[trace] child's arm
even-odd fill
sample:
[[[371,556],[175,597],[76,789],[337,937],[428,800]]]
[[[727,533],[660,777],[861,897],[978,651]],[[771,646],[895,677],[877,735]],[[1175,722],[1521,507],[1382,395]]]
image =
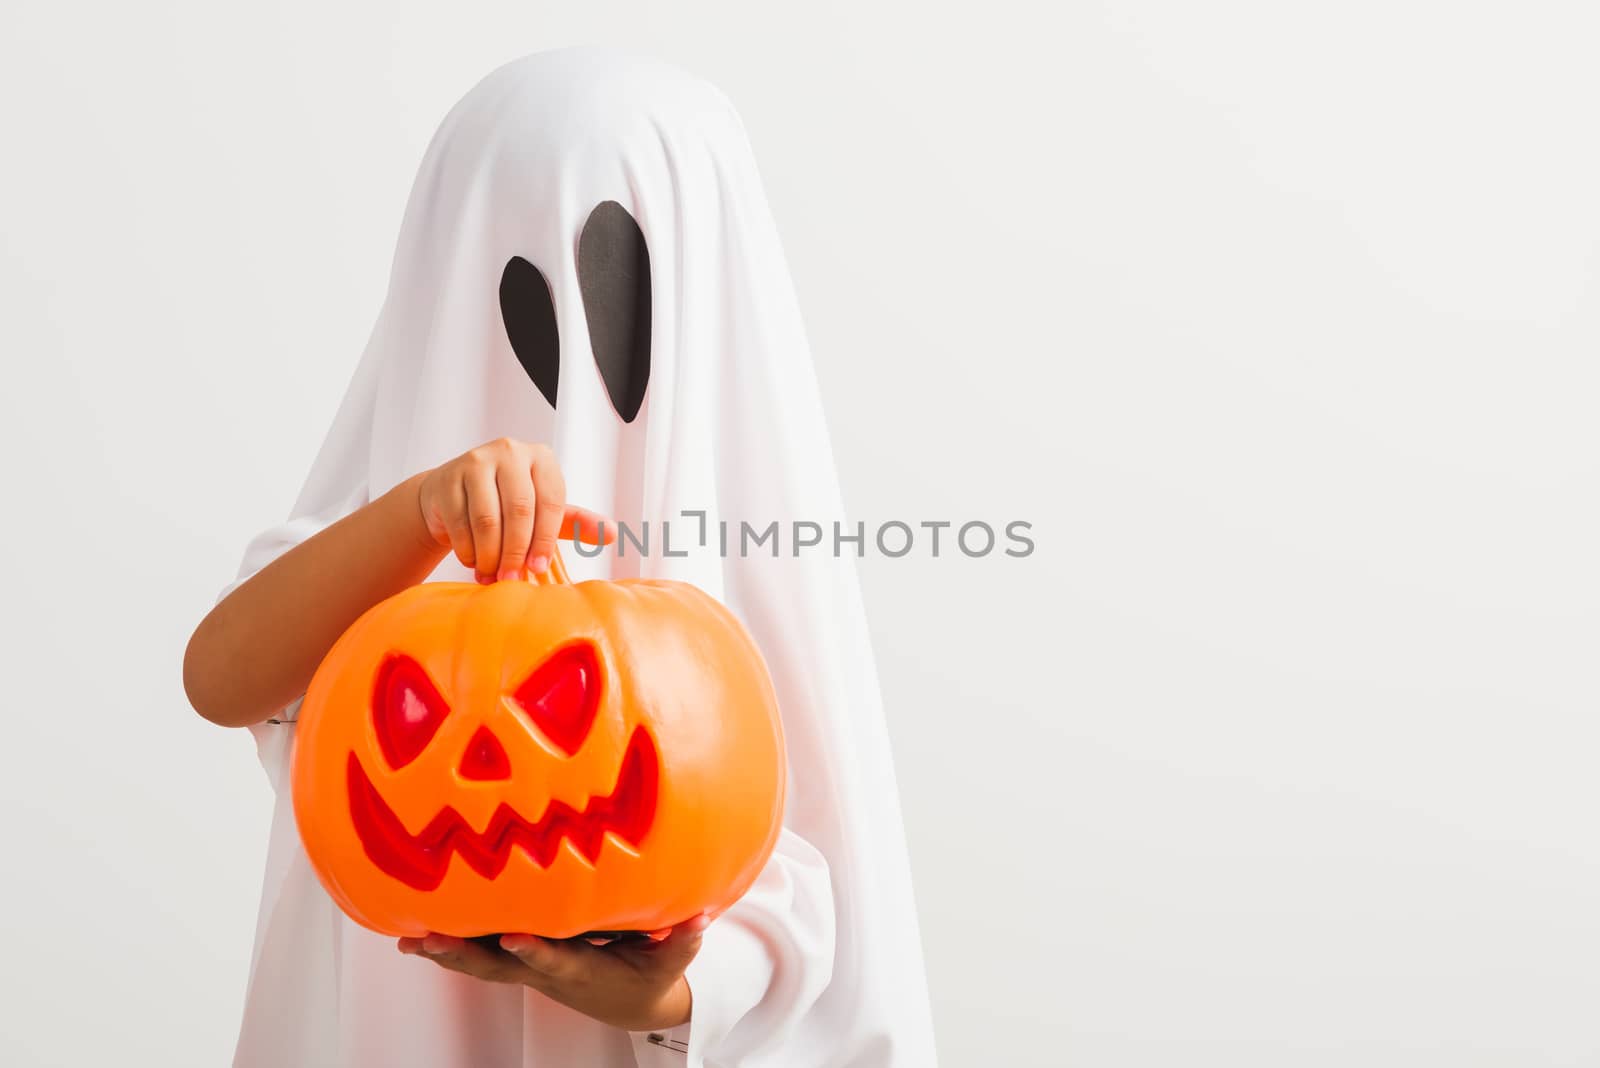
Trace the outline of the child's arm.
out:
[[[184,657],[183,678],[189,701],[204,718],[225,726],[245,726],[264,721],[304,692],[319,663],[345,629],[370,606],[426,578],[450,550],[484,582],[543,570],[562,531],[576,523],[585,539],[595,541],[599,516],[566,506],[564,482],[550,448],[501,438],[413,477],[282,554],[218,603],[195,630]]]
[[[189,642],[184,661],[184,685],[191,704],[204,718],[225,726],[244,726],[265,720],[303,693],[321,659],[343,631],[370,606],[428,577],[447,551],[429,536],[418,505],[418,488],[425,472],[410,479],[284,553],[227,596],[200,623]]]

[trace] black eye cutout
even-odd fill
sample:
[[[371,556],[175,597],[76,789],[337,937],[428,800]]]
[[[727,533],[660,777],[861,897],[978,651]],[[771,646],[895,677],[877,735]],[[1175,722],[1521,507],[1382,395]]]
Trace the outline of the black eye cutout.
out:
[[[627,209],[615,201],[603,201],[590,213],[580,234],[577,258],[579,288],[596,364],[614,411],[629,424],[638,416],[648,385],[650,369],[651,297],[649,254],[642,231]],[[512,256],[503,271],[498,294],[507,336],[521,365],[553,409],[556,405],[560,366],[560,344],[551,288],[542,272],[524,257]]]
[[[614,410],[624,422],[632,423],[641,408],[648,383],[650,368],[651,299],[649,255],[641,229],[628,211],[616,201],[604,201],[591,212],[580,236],[577,260],[577,273],[595,360]]]
[[[520,363],[552,408],[556,405],[559,370],[559,342],[552,293],[544,275],[527,260],[514,256],[506,263],[499,286],[500,305],[507,336]]]

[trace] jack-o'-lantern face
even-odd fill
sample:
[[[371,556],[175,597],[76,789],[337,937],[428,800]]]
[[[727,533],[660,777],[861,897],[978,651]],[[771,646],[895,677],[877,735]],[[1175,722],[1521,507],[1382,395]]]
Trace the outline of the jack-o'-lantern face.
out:
[[[720,604],[687,584],[647,580],[614,582],[424,583],[377,605],[350,627],[321,664],[302,704],[293,770],[295,812],[308,855],[330,893],[355,920],[383,933],[411,936],[433,931],[465,936],[512,931],[564,937],[597,930],[655,930],[728,905],[748,888],[776,842],[785,783],[781,727],[766,667],[748,634]]]

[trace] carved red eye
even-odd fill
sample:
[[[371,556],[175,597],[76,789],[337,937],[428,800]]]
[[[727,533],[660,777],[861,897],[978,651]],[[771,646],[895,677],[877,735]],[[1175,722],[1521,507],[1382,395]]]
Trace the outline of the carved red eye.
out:
[[[386,658],[378,672],[373,697],[374,724],[379,744],[385,758],[392,768],[399,769],[416,759],[434,736],[449,711],[448,706],[421,665],[409,655],[395,653]]]
[[[600,673],[595,649],[586,642],[559,649],[528,677],[512,695],[512,699],[548,739],[570,755],[576,753],[591,729],[598,710]]]

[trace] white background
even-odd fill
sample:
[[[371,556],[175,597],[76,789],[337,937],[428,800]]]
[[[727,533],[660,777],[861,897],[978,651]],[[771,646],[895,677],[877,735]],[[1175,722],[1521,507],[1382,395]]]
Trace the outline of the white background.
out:
[[[247,736],[206,725],[188,709],[179,680],[183,647],[255,532],[286,514],[378,310],[403,202],[424,144],[449,104],[502,60],[558,43],[608,41],[654,50],[722,84],[749,127],[805,307],[851,509],[859,519],[1033,521],[1039,550],[1029,559],[869,558],[863,572],[898,760],[943,1059],[948,1065],[1532,1066],[1600,1064],[1600,694],[1597,685],[1600,192],[1598,21],[1588,4],[1370,2],[866,3],[7,4],[0,19],[0,442],[5,454],[4,734],[0,736],[0,1063],[224,1065],[232,1048],[254,919],[270,795]]]

